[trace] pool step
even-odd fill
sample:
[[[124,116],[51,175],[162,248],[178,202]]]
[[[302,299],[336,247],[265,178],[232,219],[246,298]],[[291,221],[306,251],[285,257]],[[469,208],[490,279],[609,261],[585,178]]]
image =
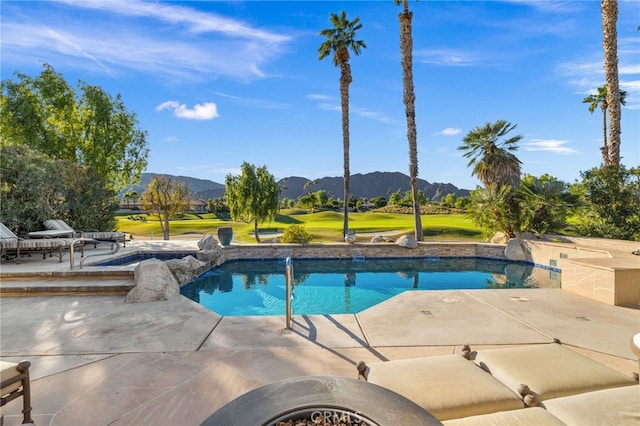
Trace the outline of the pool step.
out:
[[[4,272],[0,273],[0,278],[1,282],[12,281],[55,280],[101,280],[124,279],[133,278],[133,270],[113,269],[91,270],[83,269],[85,270],[51,271],[40,271]]]
[[[133,278],[129,279],[108,279],[88,281],[55,279],[56,280],[18,281],[3,281],[0,287],[0,297],[45,296],[65,296],[72,295],[76,296],[85,295],[126,295],[134,285]]]
[[[79,270],[77,271],[30,272],[2,273],[0,288],[0,296],[5,297],[34,296],[95,295],[115,295],[126,294],[134,286],[133,271],[114,270],[88,271]]]

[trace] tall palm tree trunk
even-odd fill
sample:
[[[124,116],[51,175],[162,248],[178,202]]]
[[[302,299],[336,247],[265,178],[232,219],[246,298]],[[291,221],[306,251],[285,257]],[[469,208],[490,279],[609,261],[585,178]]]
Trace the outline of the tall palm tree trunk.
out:
[[[407,124],[407,136],[409,147],[409,167],[410,181],[412,196],[414,220],[415,238],[418,241],[424,241],[423,233],[419,197],[417,185],[418,167],[417,146],[417,131],[415,117],[415,91],[413,82],[412,61],[412,48],[413,44],[412,35],[412,13],[408,9],[407,0],[404,1],[404,11],[399,14],[401,51],[401,61],[403,73],[403,85],[404,89],[403,100],[405,105],[405,109]]]
[[[341,97],[342,119],[343,146],[344,182],[343,234],[342,235],[343,240],[349,229],[348,218],[350,190],[349,186],[350,180],[349,152],[350,148],[349,123],[349,86],[352,80],[350,66],[347,61],[341,61],[340,93]]]
[[[607,86],[607,103],[609,111],[609,164],[619,166],[620,162],[620,131],[621,108],[618,75],[617,34],[617,23],[618,9],[617,0],[602,0],[601,6],[602,12],[603,41],[604,57],[605,78]]]
[[[610,160],[609,157],[609,149],[607,139],[607,122],[606,118],[607,114],[607,105],[605,100],[601,106],[603,114],[603,147],[602,145],[601,150],[603,161],[603,165],[605,166],[609,165]]]

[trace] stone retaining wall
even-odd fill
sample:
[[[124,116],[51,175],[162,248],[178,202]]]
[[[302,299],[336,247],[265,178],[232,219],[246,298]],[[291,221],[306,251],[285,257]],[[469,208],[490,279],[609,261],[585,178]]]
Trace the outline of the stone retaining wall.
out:
[[[416,248],[412,249],[401,247],[393,243],[387,243],[349,244],[345,243],[327,244],[252,244],[228,246],[224,248],[224,255],[226,260],[248,259],[284,259],[288,257],[302,259],[336,258],[340,259],[365,258],[388,258],[403,257],[407,258],[440,257],[476,257],[498,259],[505,259],[504,252],[505,245],[482,243],[466,243],[420,242]]]

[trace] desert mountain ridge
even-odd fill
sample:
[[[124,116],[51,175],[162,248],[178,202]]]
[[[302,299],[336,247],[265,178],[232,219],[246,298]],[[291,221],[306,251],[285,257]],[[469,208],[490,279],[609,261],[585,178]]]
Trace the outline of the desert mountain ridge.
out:
[[[353,174],[350,179],[350,194],[358,198],[365,198],[370,199],[381,196],[388,199],[391,194],[399,190],[403,192],[410,190],[410,180],[409,176],[399,172],[373,172],[364,174]],[[281,188],[280,199],[288,198],[295,200],[302,195],[320,190],[324,190],[334,198],[343,198],[343,177],[326,177],[312,180],[303,177],[293,176],[277,181]],[[142,173],[140,183],[127,188],[119,195],[123,199],[123,194],[132,189],[141,195],[153,179],[162,175],[167,176],[184,183],[193,194],[193,198],[205,200],[224,196],[226,185],[209,180],[183,176],[175,176],[166,174]],[[451,193],[457,196],[469,196],[469,190],[461,189],[450,183],[430,183],[425,180],[417,179],[418,189],[422,190],[427,198],[437,200],[441,197]]]

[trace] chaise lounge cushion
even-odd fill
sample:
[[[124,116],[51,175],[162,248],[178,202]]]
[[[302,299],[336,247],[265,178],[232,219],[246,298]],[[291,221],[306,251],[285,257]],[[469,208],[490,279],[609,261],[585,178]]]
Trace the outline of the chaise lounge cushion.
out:
[[[97,240],[114,241],[121,242],[126,245],[126,234],[121,232],[111,231],[76,231],[62,219],[51,219],[44,222],[45,227],[50,230],[68,231],[77,237],[91,238]]]
[[[41,239],[24,239],[17,236],[2,223],[0,221],[0,247],[4,255],[7,250],[16,251],[43,251],[61,248],[71,244],[71,240],[61,238]]]
[[[633,378],[577,353],[558,344],[545,344],[511,348],[482,351],[478,352],[475,358],[476,363],[516,393],[521,385],[525,384],[538,396],[539,400],[544,400],[609,388],[638,384]]]
[[[445,426],[497,426],[510,425],[508,426],[521,425],[550,426],[565,426],[565,423],[542,408],[538,407],[528,408],[498,412],[494,413],[449,420],[443,422]]]
[[[543,402],[544,407],[552,414],[563,422],[569,425],[600,425],[605,426],[640,425],[640,385],[626,386],[607,389],[576,395],[547,400]]]
[[[449,419],[458,418],[505,410],[524,409],[524,404],[518,396],[473,363],[457,355],[447,355],[369,364],[369,382],[389,389],[415,402],[441,421]]]
[[[20,376],[21,372],[17,370],[18,364],[4,361],[0,361],[0,383],[4,384],[5,382],[9,381],[9,379]],[[3,397],[17,390],[22,386],[22,382],[19,380],[15,382],[1,388],[1,396]]]

